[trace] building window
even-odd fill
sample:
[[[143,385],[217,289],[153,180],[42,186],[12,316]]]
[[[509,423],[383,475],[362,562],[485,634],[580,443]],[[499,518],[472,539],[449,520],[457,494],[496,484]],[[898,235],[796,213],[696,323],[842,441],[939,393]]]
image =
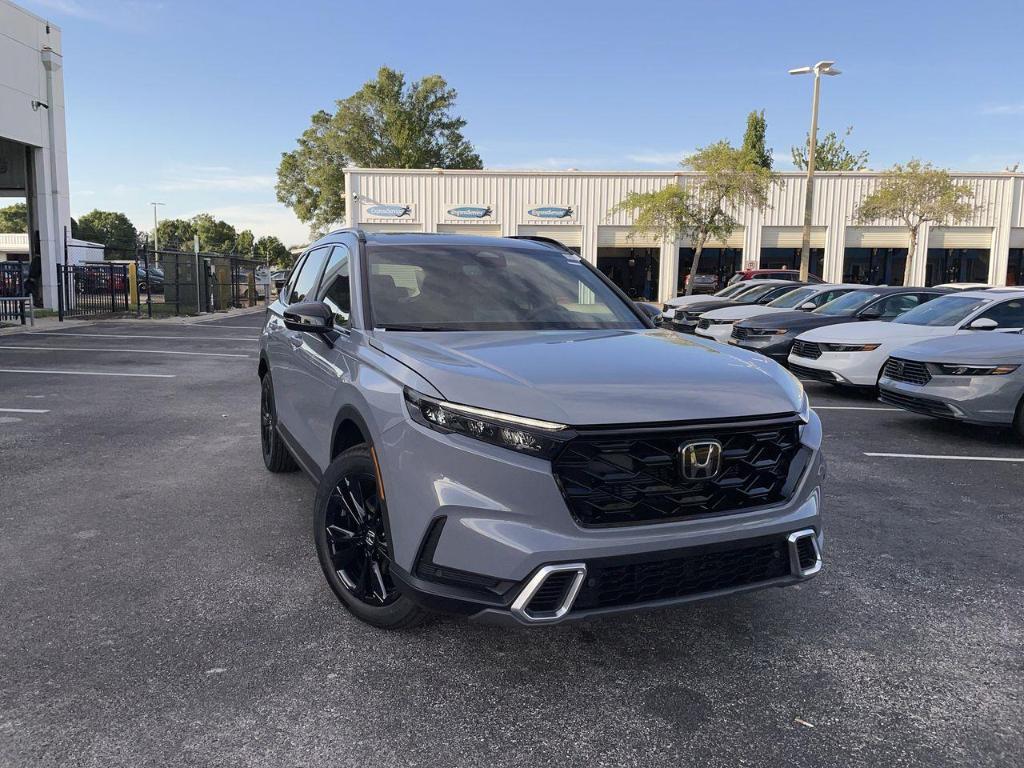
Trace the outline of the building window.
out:
[[[843,282],[870,285],[885,285],[896,286],[903,285],[904,280],[907,252],[907,248],[874,248],[846,247],[844,253]]]
[[[624,292],[631,298],[652,301],[658,298],[660,263],[660,249],[640,247],[633,248],[611,247],[599,247],[597,255],[597,267]]]
[[[729,280],[734,274],[742,269],[742,248],[729,248],[705,247],[702,251],[697,273],[697,284],[694,291],[716,291],[726,286]],[[679,275],[677,287],[677,294],[685,294],[686,284],[693,261],[695,251],[692,247],[679,248]]]
[[[926,279],[926,287],[945,283],[958,282],[987,283],[989,278],[989,249],[951,249],[929,248],[927,252]]]
[[[1006,278],[1006,286],[1024,286],[1024,248],[1010,248]]]
[[[799,270],[801,262],[801,248],[793,248],[763,247],[760,253],[760,269],[769,269]],[[824,248],[810,248],[810,260],[809,273],[819,277],[823,277]]]

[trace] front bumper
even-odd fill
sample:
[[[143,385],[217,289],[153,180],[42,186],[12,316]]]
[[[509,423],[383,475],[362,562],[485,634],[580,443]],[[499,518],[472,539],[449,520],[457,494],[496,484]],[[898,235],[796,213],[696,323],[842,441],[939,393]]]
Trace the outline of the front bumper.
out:
[[[712,339],[721,343],[727,343],[731,336],[733,323],[722,323],[720,324],[712,324],[705,328],[698,327],[696,330],[696,335]]]
[[[874,387],[878,381],[880,370],[889,354],[880,348],[872,351],[852,352],[823,352],[819,358],[809,358],[790,354],[787,361],[789,367],[799,374],[801,367],[807,376],[832,383],[860,387]]]
[[[812,453],[796,487],[784,503],[713,516],[688,518],[680,521],[604,528],[583,528],[572,518],[548,461],[523,455],[454,434],[440,434],[404,419],[384,432],[380,453],[395,558],[394,574],[414,600],[429,608],[474,616],[481,620],[535,623],[512,610],[516,599],[540,570],[551,565],[583,564],[592,575],[623,559],[686,560],[686,551],[697,553],[707,547],[740,546],[751,540],[781,541],[796,531],[812,530],[819,550],[823,547],[820,485],[824,475],[820,423],[815,415],[801,430],[801,441]],[[738,591],[793,583],[813,575],[784,571],[767,578],[738,583],[723,582],[658,599],[633,601],[621,605],[582,604],[553,620],[567,620],[690,601]],[[439,533],[430,540],[431,526],[442,520]],[[584,582],[580,587],[582,596],[595,586]],[[449,574],[451,578],[435,579],[433,573]]]
[[[925,415],[962,421],[982,425],[1008,426],[1013,423],[1017,405],[1024,394],[1024,381],[1019,375],[1007,376],[947,376],[935,377],[924,386],[891,379],[883,375],[879,382],[880,399],[909,411]]]
[[[732,345],[745,350],[761,354],[784,366],[788,366],[788,360],[791,350],[793,341],[795,337],[791,336],[784,337],[776,336],[750,336],[741,340],[731,338],[728,342]]]

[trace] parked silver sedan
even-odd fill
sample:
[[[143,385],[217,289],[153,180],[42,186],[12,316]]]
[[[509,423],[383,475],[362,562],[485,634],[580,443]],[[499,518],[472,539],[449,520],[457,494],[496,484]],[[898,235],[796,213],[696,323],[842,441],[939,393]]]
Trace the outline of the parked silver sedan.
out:
[[[880,400],[917,413],[976,424],[1013,427],[1024,440],[1024,335],[974,332],[966,335],[950,336],[918,342],[898,349],[886,360],[879,383]]]

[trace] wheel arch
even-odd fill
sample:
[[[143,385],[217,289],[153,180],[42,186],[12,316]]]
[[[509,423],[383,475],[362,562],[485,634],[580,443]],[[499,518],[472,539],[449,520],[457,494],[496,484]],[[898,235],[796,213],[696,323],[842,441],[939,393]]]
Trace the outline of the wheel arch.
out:
[[[353,405],[345,405],[339,411],[335,418],[333,428],[330,455],[329,459],[332,461],[345,450],[360,444],[373,445],[372,434],[365,419]]]

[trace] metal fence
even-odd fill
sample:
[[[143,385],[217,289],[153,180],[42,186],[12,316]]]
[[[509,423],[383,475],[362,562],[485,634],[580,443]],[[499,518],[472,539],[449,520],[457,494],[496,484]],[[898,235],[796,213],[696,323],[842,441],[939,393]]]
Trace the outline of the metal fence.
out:
[[[58,270],[59,318],[106,314],[133,314],[138,317],[185,315],[222,311],[232,308],[252,307],[265,300],[271,288],[269,268],[259,261],[232,255],[161,250],[155,251],[142,244],[133,249],[121,246],[75,244],[75,255],[78,263],[62,265]]]
[[[0,299],[11,299],[16,298],[23,299],[28,296],[26,283],[28,272],[28,262],[8,261],[0,263]],[[0,322],[16,320],[25,323],[25,302],[5,301],[0,300]]]

